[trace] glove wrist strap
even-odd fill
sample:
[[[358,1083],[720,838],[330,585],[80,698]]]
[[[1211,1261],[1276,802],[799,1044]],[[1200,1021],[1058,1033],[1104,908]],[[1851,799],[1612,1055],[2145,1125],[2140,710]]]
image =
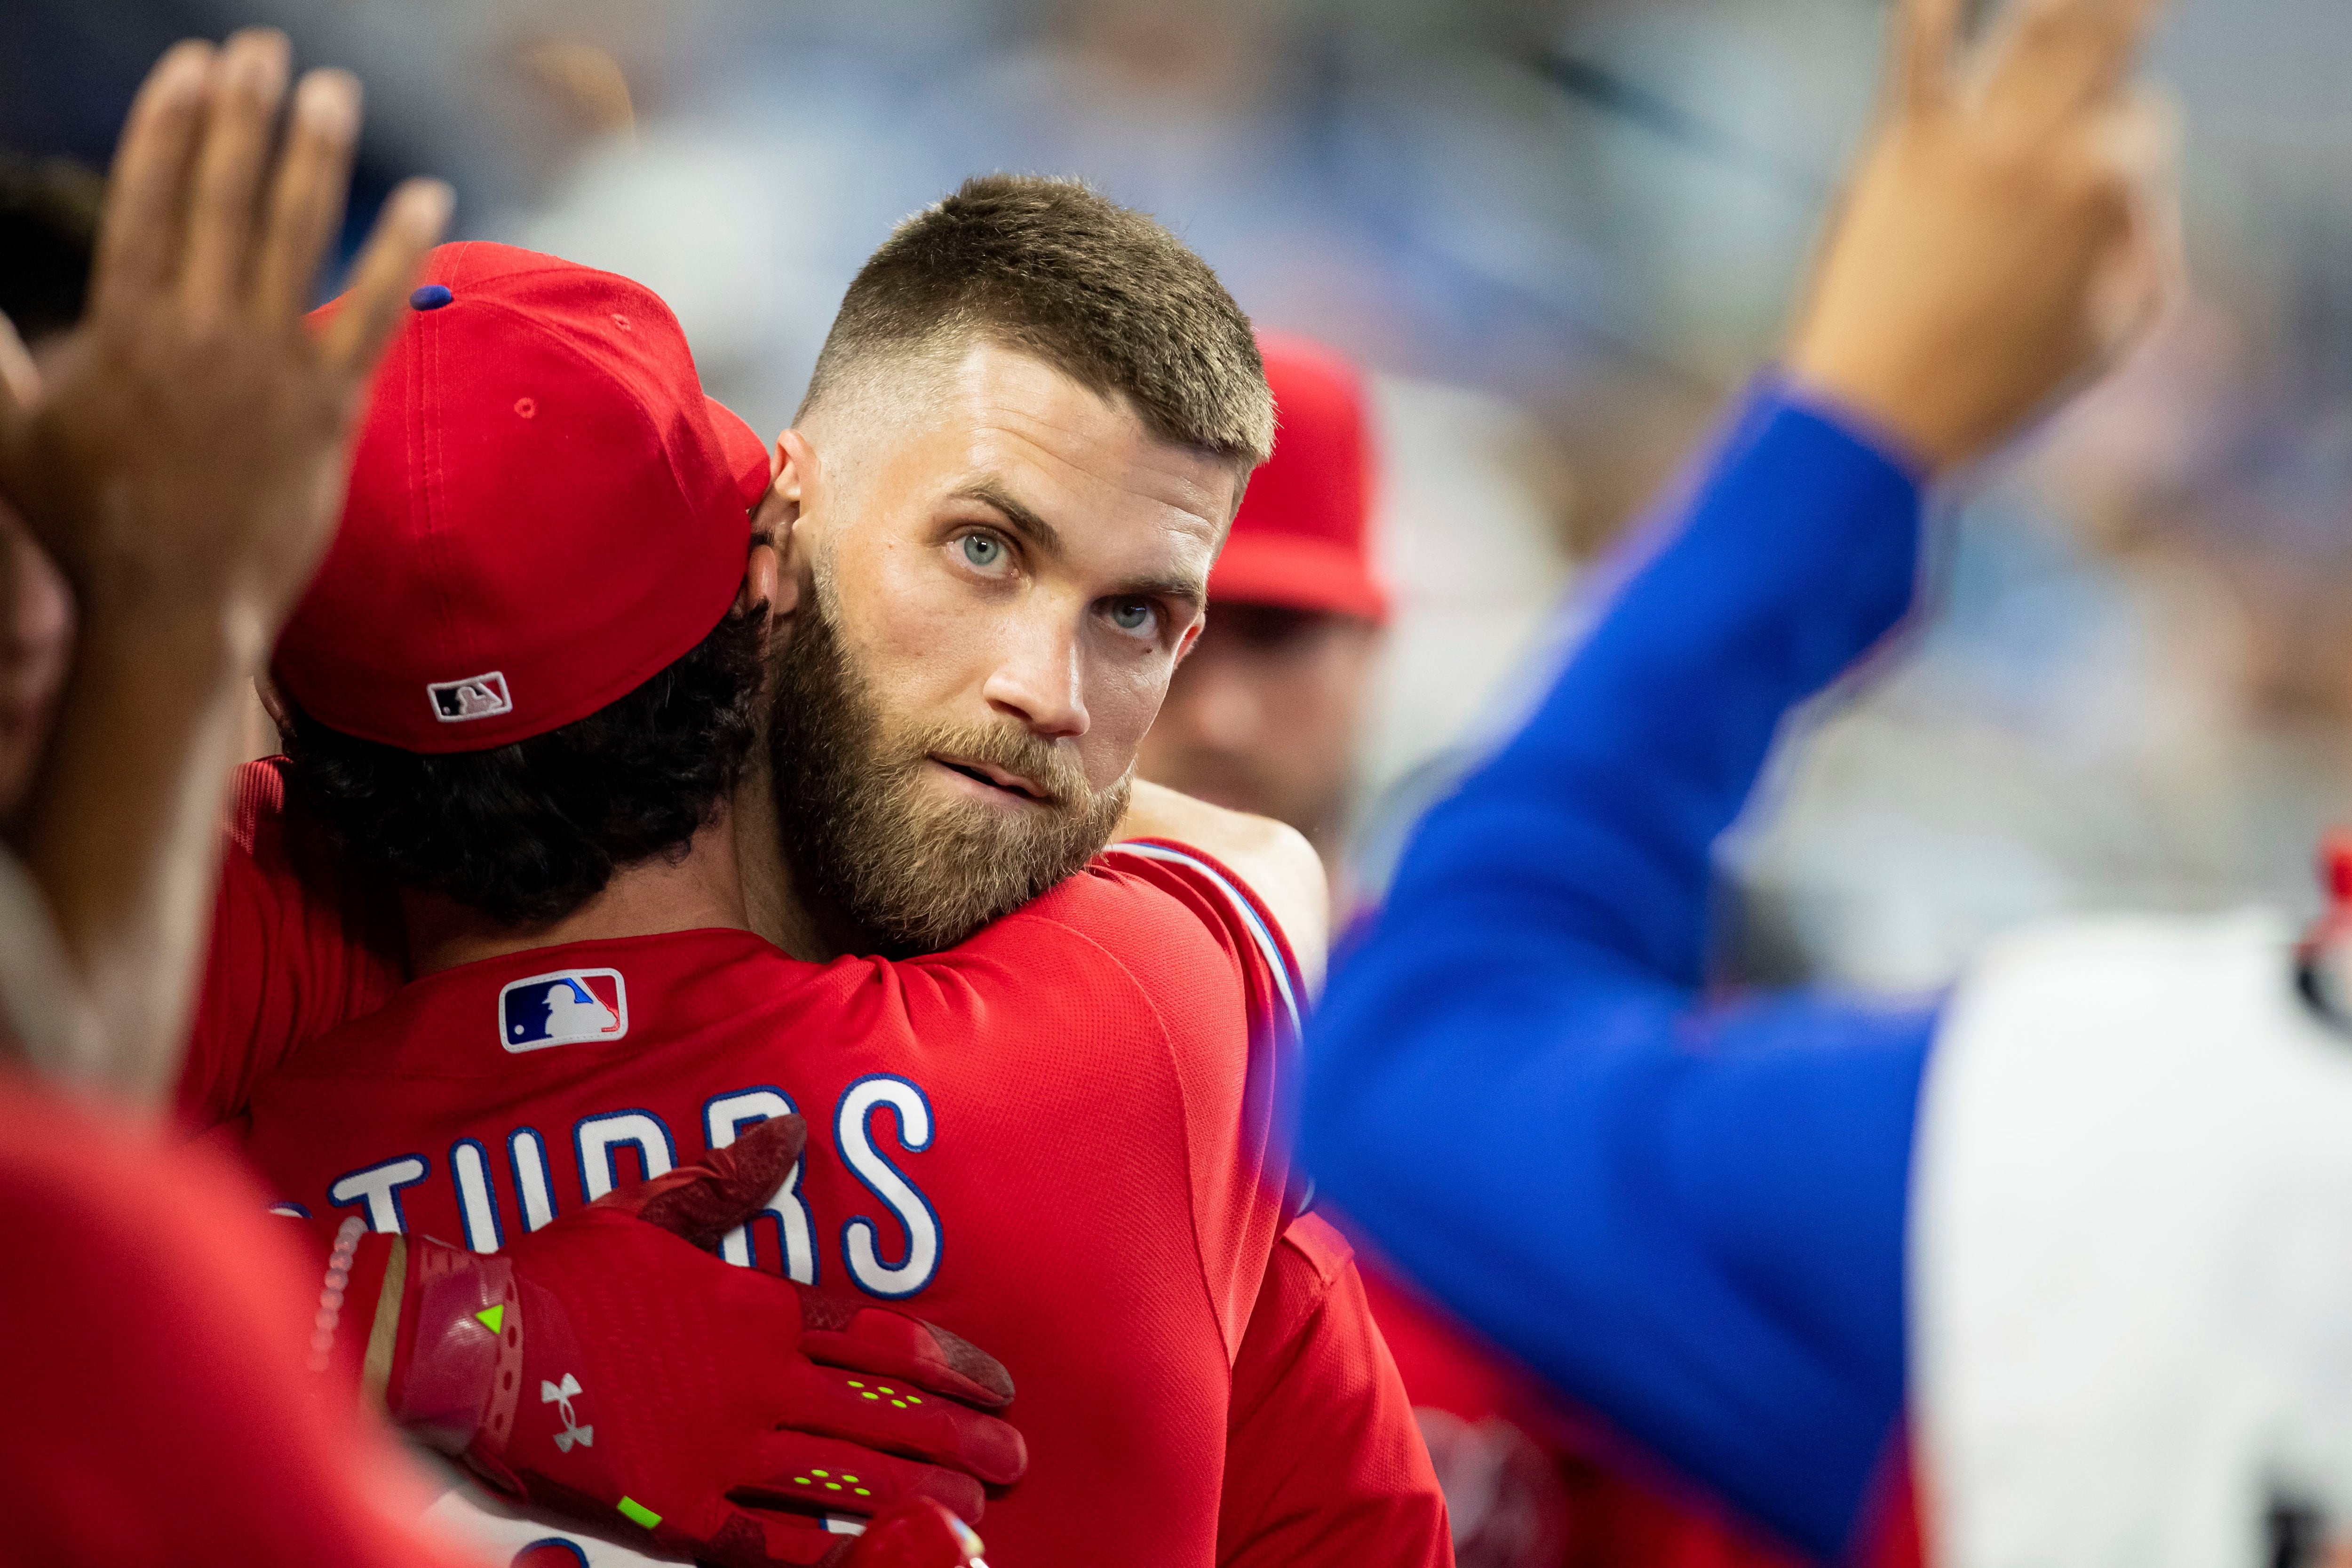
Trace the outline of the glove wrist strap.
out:
[[[524,1325],[511,1263],[502,1257],[475,1255],[432,1241],[410,1239],[404,1316],[411,1325],[404,1357],[394,1366],[386,1403],[394,1421],[418,1440],[452,1457],[473,1450],[493,1456],[503,1452],[511,1431],[520,1382]]]

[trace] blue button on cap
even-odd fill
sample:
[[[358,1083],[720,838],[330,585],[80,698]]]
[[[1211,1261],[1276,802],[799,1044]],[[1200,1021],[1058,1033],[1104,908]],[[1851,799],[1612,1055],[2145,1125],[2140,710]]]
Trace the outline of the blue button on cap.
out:
[[[454,297],[449,288],[438,284],[429,284],[417,289],[412,293],[409,302],[415,310],[425,310],[437,309],[451,303]]]

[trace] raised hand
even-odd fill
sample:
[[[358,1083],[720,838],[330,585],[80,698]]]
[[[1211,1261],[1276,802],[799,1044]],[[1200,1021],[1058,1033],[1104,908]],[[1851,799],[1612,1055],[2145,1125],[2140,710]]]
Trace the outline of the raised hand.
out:
[[[0,351],[0,489],[63,573],[77,599],[79,636],[58,726],[38,772],[21,835],[25,855],[99,1020],[96,1047],[51,1059],[25,1041],[33,1066],[136,1099],[155,1100],[175,1072],[213,892],[220,801],[239,740],[246,689],[333,532],[346,483],[355,411],[423,254],[446,222],[451,195],[436,182],[410,182],[393,195],[362,258],[346,307],[322,333],[301,320],[321,254],[340,224],[358,125],[358,85],[343,72],[313,71],[299,84],[282,143],[277,127],[287,96],[289,48],[282,34],[252,30],[222,47],[184,42],[165,54],[136,98],[115,161],[87,315],[37,386],[21,356]]]
[[[1934,469],[1967,459],[1996,443],[2063,388],[2107,362],[2153,316],[2178,268],[2166,168],[2169,147],[2161,110],[2131,91],[2131,68],[2157,0],[2016,0],[1972,60],[1963,60],[1957,36],[1962,0],[1906,0],[1898,15],[1880,124],[1844,195],[1784,357],[1791,376],[1885,427]]]
[[[221,49],[194,40],[173,47],[153,69],[133,105],[114,163],[86,321],[61,349],[35,402],[0,405],[0,483],[76,589],[84,619],[227,615],[238,655],[257,664],[332,533],[347,474],[350,435],[363,384],[401,310],[416,265],[446,223],[450,193],[437,182],[411,182],[394,193],[357,267],[347,306],[325,332],[313,335],[301,321],[325,247],[340,226],[359,123],[359,84],[342,71],[309,72],[297,89],[281,151],[277,128],[287,96],[289,48],[282,34],[259,30],[237,34]]]

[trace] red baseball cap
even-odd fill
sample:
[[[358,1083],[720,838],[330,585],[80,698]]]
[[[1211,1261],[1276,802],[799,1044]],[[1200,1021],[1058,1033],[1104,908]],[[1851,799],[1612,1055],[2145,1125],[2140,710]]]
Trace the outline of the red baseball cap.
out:
[[[338,731],[417,752],[472,752],[519,742],[581,719],[631,691],[700,643],[730,610],[745,572],[750,514],[771,485],[767,444],[704,391],[675,316],[649,289],[624,278],[507,246],[463,242],[437,247],[370,389],[341,525],[320,569],[278,639],[273,670],[282,689],[309,714]]]
[[[1277,431],[1273,455],[1255,471],[1209,583],[1211,602],[1266,605],[1386,620],[1388,599],[1369,562],[1370,446],[1361,376],[1337,353],[1304,339],[1262,332],[1258,341],[1276,408]]]

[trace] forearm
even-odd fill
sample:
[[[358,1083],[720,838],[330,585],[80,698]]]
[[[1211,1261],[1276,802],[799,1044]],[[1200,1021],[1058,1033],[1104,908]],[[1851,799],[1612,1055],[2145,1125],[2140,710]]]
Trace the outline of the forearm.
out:
[[[1390,900],[1391,922],[1430,928],[1496,920],[1499,892],[1511,896],[1513,923],[1533,915],[1551,939],[1621,958],[1638,970],[1683,987],[1700,982],[1713,843],[1744,808],[1783,720],[1881,640],[1913,599],[1918,521],[1918,489],[1895,460],[1768,383],[1751,397],[1679,506],[1647,527],[1631,549],[1639,563],[1525,729],[1427,817],[1401,864]]]
[[[36,782],[26,829],[26,858],[53,912],[66,953],[94,1002],[104,1043],[102,1061],[67,1067],[140,1102],[157,1101],[173,1079],[184,1045],[216,886],[222,807],[240,744],[241,689],[257,650],[220,615],[190,614],[151,619],[100,611],[88,615],[56,731]]]

